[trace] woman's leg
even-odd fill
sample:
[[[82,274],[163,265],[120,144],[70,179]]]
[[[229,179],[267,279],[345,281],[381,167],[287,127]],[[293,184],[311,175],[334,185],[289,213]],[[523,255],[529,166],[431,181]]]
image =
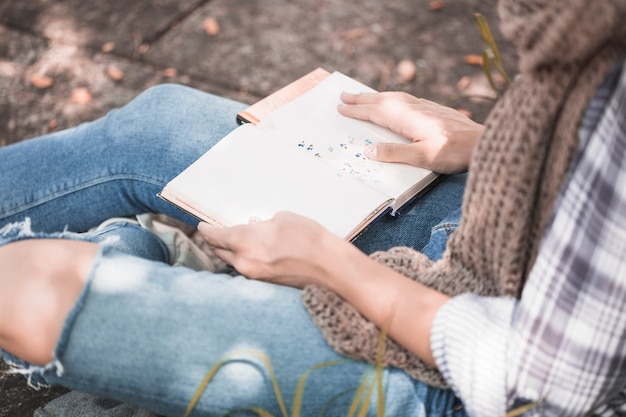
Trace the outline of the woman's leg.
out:
[[[0,179],[0,225],[31,217],[35,229],[49,231],[62,230],[67,226],[70,230],[83,231],[110,217],[130,215],[146,212],[157,212],[166,214],[191,224],[196,223],[193,219],[155,196],[162,186],[237,126],[234,115],[246,105],[185,87],[174,85],[161,85],[147,90],[127,105],[111,112],[104,118],[64,131],[0,148],[0,166],[4,172]],[[428,240],[431,229],[453,209],[460,206],[465,182],[464,174],[445,178],[430,191],[403,210],[398,217],[385,216],[375,223],[354,243],[366,253],[387,249],[393,246],[408,246],[421,250]]]
[[[316,365],[343,359],[327,345],[303,308],[298,290],[226,275],[197,272],[127,255],[111,247],[104,247],[94,254],[92,243],[76,242],[85,246],[85,253],[72,260],[77,248],[57,247],[59,251],[68,250],[61,258],[66,268],[74,262],[83,264],[85,257],[91,262],[89,272],[77,267],[78,276],[57,279],[69,279],[76,303],[72,307],[43,312],[59,334],[58,340],[48,338],[48,346],[55,345],[53,355],[48,348],[31,357],[39,366],[26,364],[22,371],[34,382],[47,382],[134,404],[168,416],[182,416],[208,371],[227,355],[231,355],[202,393],[193,415],[222,415],[228,411],[249,407],[260,407],[276,415],[282,415],[267,365],[256,353],[261,353],[267,357],[273,369],[287,409],[291,414],[299,378]],[[345,416],[364,375],[372,376],[372,368],[362,363],[348,360],[312,371],[305,383],[302,416],[315,416],[327,406],[326,416]],[[431,388],[412,379],[399,369],[384,369],[385,416],[408,416],[452,415],[456,400],[451,392]],[[39,303],[46,307],[58,291],[37,291]],[[0,253],[20,244],[50,244],[50,240],[12,243],[0,248]],[[23,308],[16,313],[37,318],[29,308]],[[376,415],[376,397],[374,393],[369,415]],[[31,282],[33,274],[15,277],[18,281]],[[14,257],[8,256],[6,262],[20,262]],[[13,353],[20,354],[19,347],[13,346]],[[49,361],[40,360],[47,352]]]
[[[386,250],[395,246],[407,246],[424,253],[432,259],[437,259],[443,251],[448,234],[455,230],[460,220],[461,208],[467,173],[444,177],[427,192],[402,209],[397,216],[384,216],[371,225],[365,232],[354,241],[355,245],[367,254],[380,250]]]
[[[0,264],[4,266],[0,272],[0,310],[4,319],[0,321],[0,346],[7,351],[19,353],[22,359],[36,363],[45,363],[51,361],[51,354],[61,333],[65,317],[69,314],[85,283],[94,257],[98,249],[97,244],[61,239],[28,239],[0,247]]]
[[[236,113],[246,105],[185,87],[174,85],[161,85],[147,90],[125,106],[111,112],[101,119],[64,131],[0,148],[0,165],[2,172],[0,179],[0,226],[30,217],[36,230],[56,231],[65,229],[80,231],[87,229],[110,217],[130,215],[146,212],[160,212],[190,223],[192,219],[155,196],[162,186],[212,146],[236,126]]]

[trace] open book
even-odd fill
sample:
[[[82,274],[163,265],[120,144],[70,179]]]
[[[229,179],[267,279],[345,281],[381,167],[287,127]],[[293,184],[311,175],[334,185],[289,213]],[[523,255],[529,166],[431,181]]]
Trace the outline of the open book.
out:
[[[436,179],[437,175],[430,171],[405,164],[377,162],[364,157],[364,148],[367,144],[379,142],[407,143],[406,139],[372,123],[348,118],[337,112],[341,92],[373,92],[374,90],[336,71],[307,88],[305,92],[252,123],[246,123],[234,130],[164,187],[159,196],[199,219],[215,225],[229,226],[248,223],[251,217],[269,219],[278,211],[292,211],[317,221],[333,233],[350,240],[355,238],[372,222],[384,213],[392,214]]]

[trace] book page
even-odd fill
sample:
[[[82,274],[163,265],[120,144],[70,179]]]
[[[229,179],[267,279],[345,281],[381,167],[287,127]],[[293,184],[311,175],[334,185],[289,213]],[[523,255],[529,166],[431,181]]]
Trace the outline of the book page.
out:
[[[279,132],[286,142],[286,145],[308,157],[326,163],[339,177],[351,177],[382,191],[393,198],[397,198],[410,189],[420,189],[434,179],[436,175],[427,170],[404,164],[373,161],[364,156],[365,145],[380,142],[409,143],[407,140],[386,129],[369,122],[347,118],[338,113],[337,108],[341,101],[340,96],[341,92],[373,92],[376,91],[340,73],[334,72],[314,88],[264,118],[257,126],[268,132]]]
[[[264,133],[252,125],[245,125],[236,129],[167,185],[161,194],[190,213],[206,221],[227,226],[248,223],[251,217],[270,218],[278,211],[291,211],[316,220],[336,235],[348,239],[364,219],[368,218],[388,201],[388,197],[349,176],[341,175],[328,169],[320,168],[319,161],[310,157],[299,149],[285,146],[283,139]]]

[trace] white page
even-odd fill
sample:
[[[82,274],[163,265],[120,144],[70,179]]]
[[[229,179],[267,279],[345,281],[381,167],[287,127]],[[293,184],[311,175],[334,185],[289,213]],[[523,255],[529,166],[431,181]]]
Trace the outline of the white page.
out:
[[[251,125],[244,125],[234,131],[168,184],[163,193],[166,198],[173,189],[180,198],[188,203],[185,209],[196,215],[203,212],[224,225],[246,224],[252,216],[267,219],[279,211],[291,211],[316,220],[336,235],[344,238],[389,197],[348,176],[342,176],[331,170],[319,169],[319,161],[304,154],[297,149],[284,146],[283,140],[266,134]],[[271,161],[267,155],[272,155],[280,164]]]
[[[331,166],[338,175],[353,177],[386,193],[395,199],[416,183],[429,182],[436,177],[430,171],[405,164],[395,163],[386,163],[370,160],[364,156],[365,144],[381,142],[409,143],[409,141],[386,129],[369,122],[347,118],[338,113],[337,106],[341,102],[340,97],[341,92],[374,92],[374,90],[336,71],[314,88],[264,118],[257,126],[269,132],[280,129],[281,136],[290,142],[289,146],[310,157],[322,161]]]

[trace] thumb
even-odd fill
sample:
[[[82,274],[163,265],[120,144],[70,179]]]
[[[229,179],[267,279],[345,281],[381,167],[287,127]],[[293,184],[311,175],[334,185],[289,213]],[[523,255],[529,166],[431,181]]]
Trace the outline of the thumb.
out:
[[[365,150],[365,155],[371,159],[383,162],[394,162],[405,163],[419,166],[421,162],[421,158],[415,148],[415,144],[378,143],[376,144],[368,145]]]

